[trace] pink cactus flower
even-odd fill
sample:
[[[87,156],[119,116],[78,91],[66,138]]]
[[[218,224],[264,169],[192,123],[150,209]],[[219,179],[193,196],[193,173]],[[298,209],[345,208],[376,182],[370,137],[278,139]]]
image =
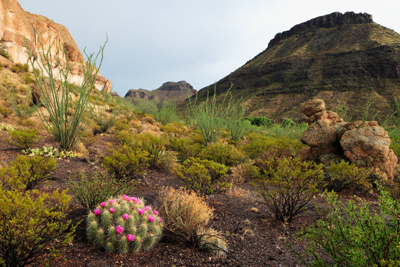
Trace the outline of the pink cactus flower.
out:
[[[114,208],[110,208],[110,212],[113,213],[115,212],[115,209]]]
[[[149,211],[151,209],[147,206],[145,206],[145,211]]]
[[[130,216],[129,215],[125,213],[123,216],[124,221],[125,220],[128,220]]]
[[[114,200],[110,200],[109,203],[112,204],[116,201]]]
[[[130,234],[126,236],[128,237],[127,238],[129,242],[133,242],[135,238],[136,237]]]
[[[153,213],[153,214],[157,216],[158,215],[158,211],[154,210]]]
[[[123,199],[127,201],[130,201],[131,199],[129,196],[125,195],[123,195]]]
[[[148,218],[149,222],[152,222],[156,220],[151,216],[153,215],[149,215]]]
[[[102,206],[100,207],[105,207],[106,206],[106,202],[102,202],[100,205]]]
[[[140,200],[139,199],[135,197],[131,197],[131,200],[135,202],[137,204],[141,203],[140,202]]]
[[[121,234],[122,233],[124,229],[119,225],[120,226],[116,227],[116,230],[118,234]]]
[[[94,212],[96,216],[100,215],[101,211],[100,209],[95,209]]]
[[[142,215],[144,215],[142,214],[146,211],[145,210],[141,208],[139,209],[138,210],[139,214]]]
[[[159,221],[160,222],[162,222],[162,218],[160,216]]]

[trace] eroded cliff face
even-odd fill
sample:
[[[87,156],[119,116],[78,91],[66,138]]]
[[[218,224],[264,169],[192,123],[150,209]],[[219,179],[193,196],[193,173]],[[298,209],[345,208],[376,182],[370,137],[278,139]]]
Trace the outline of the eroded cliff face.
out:
[[[79,84],[83,83],[83,71],[81,61],[83,57],[77,45],[66,27],[55,22],[43,16],[29,13],[23,10],[17,0],[0,0],[0,39],[4,39],[10,55],[14,63],[19,63],[24,64],[29,62],[29,56],[24,44],[24,36],[28,41],[29,47],[36,56],[41,49],[39,41],[43,44],[45,51],[49,48],[50,44],[49,40],[54,41],[52,48],[52,55],[56,53],[57,47],[64,47],[68,54],[70,65],[74,65],[70,72],[69,78],[69,82]],[[100,90],[107,80],[98,73],[96,80],[95,87]],[[65,70],[66,61],[65,57],[61,57],[61,65]],[[57,75],[58,71],[56,64],[54,64],[54,74]],[[36,28],[37,35],[34,30]]]

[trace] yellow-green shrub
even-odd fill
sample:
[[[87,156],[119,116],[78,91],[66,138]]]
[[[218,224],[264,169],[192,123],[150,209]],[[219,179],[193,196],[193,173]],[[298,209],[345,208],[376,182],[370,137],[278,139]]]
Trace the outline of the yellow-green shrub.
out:
[[[97,136],[93,134],[93,131],[89,129],[82,134],[80,141],[84,144],[86,148],[89,148],[93,146],[97,141]]]
[[[217,162],[226,166],[235,166],[245,161],[245,155],[239,151],[232,145],[220,143],[213,143],[205,147],[204,147],[198,155],[199,158],[212,161]]]
[[[189,129],[182,124],[177,122],[172,122],[166,125],[161,125],[160,127],[161,131],[165,132],[169,137],[176,137],[181,138],[185,136],[188,136],[190,133]]]
[[[1,107],[0,110],[0,114],[2,114],[4,118],[6,118],[14,112],[10,109],[5,107]]]
[[[323,164],[318,165],[313,162],[304,162],[299,158],[279,158],[277,159],[268,159],[263,161],[262,168],[262,172],[253,184],[261,197],[262,197],[267,207],[274,215],[277,220],[284,222],[290,222],[298,215],[307,210],[309,203],[314,196],[319,192],[319,188],[323,180],[323,176],[322,172]]]
[[[5,139],[12,145],[14,145],[22,149],[26,149],[30,147],[34,144],[38,143],[41,138],[37,136],[38,131],[35,129],[28,130],[26,131],[21,128],[17,128],[17,129],[11,132],[10,131],[10,135],[11,139]]]
[[[190,157],[197,157],[201,150],[204,146],[189,139],[184,138],[172,137],[169,141],[168,148],[173,150],[177,152],[179,160],[182,162],[186,160]]]
[[[125,179],[130,180],[139,178],[143,179],[143,175],[145,174],[146,167],[148,167],[151,160],[148,152],[138,147],[133,148],[126,145],[122,145],[117,147],[111,151],[111,155],[104,158],[102,165],[107,171],[114,175],[118,180]]]
[[[182,188],[178,189],[168,188],[163,188],[160,192],[160,206],[158,210],[164,222],[164,229],[186,240],[188,243],[195,244],[199,241],[197,233],[199,229],[206,227],[213,214],[213,210],[202,197],[197,196],[194,192],[190,192]]]
[[[55,191],[50,195],[33,191],[23,192],[16,190],[11,191],[0,189],[0,261],[7,266],[25,266],[33,263],[37,261],[39,256],[45,256],[40,258],[43,262],[38,261],[38,263],[49,263],[51,259],[55,258],[61,253],[61,249],[69,244],[72,240],[76,226],[72,226],[70,221],[62,223],[69,211],[69,204],[71,197],[66,194],[66,191],[61,192]]]
[[[186,188],[194,191],[201,196],[205,196],[213,194],[215,190],[224,191],[228,189],[231,185],[230,183],[227,183],[227,177],[226,173],[229,168],[224,165],[215,162],[191,157],[184,162],[175,171],[177,175],[182,181]]]
[[[372,184],[368,179],[370,171],[364,168],[359,168],[354,165],[343,160],[338,164],[333,163],[328,167],[326,168],[326,172],[324,173],[325,179],[327,183],[326,188],[329,191],[334,191],[338,193],[345,189],[360,191],[364,191],[368,190],[372,188]]]
[[[31,157],[20,155],[8,166],[0,168],[0,188],[9,189],[18,188],[24,190],[31,190],[37,185],[46,181],[51,178],[50,174],[56,170],[56,162],[54,158],[35,156]]]

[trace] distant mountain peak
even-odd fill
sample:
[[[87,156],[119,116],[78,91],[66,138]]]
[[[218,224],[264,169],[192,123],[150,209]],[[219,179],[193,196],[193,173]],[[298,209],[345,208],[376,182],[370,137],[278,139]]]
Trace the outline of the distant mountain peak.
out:
[[[348,24],[363,24],[372,23],[373,21],[372,15],[365,13],[358,13],[350,12],[342,13],[338,12],[334,12],[327,15],[317,17],[303,23],[293,26],[290,30],[279,33],[277,33],[273,39],[269,42],[268,47],[269,48],[273,46],[282,40],[290,37],[294,35],[307,29],[314,28],[332,28],[339,25]]]

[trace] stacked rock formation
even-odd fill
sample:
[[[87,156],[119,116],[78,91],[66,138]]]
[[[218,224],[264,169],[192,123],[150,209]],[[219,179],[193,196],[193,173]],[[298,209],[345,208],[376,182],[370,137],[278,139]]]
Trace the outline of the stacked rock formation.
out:
[[[346,158],[352,163],[359,167],[370,167],[385,173],[389,178],[393,178],[393,170],[398,161],[397,157],[389,147],[391,141],[387,132],[374,121],[364,121],[346,122],[333,111],[326,111],[324,100],[318,99],[314,99],[302,105],[301,112],[308,117],[307,122],[309,126],[302,136],[301,141],[310,147],[303,148],[298,155],[305,159],[323,163],[328,165],[333,162],[338,162],[342,159]]]

